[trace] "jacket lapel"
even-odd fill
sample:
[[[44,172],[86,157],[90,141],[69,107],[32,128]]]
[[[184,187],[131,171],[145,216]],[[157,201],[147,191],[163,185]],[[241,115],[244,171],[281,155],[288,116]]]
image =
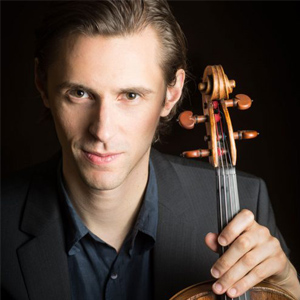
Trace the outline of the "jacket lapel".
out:
[[[203,209],[197,208],[198,213],[195,213],[195,208],[192,200],[190,191],[186,193],[187,188],[184,188],[183,184],[177,174],[178,170],[167,160],[156,151],[152,151],[151,156],[154,166],[158,184],[159,206],[159,214],[157,236],[154,252],[154,290],[155,300],[167,300],[181,290],[193,284],[209,279],[210,276],[209,271],[214,258],[204,243],[204,236],[208,233],[215,216],[210,216],[208,210],[208,206],[203,205]],[[208,191],[205,186],[207,182],[199,183],[198,189],[206,192],[197,192],[196,197],[200,197],[198,202],[202,201],[209,202],[208,199],[215,200],[215,191]]]
[[[30,240],[19,248],[17,251],[25,283],[31,300],[70,299],[70,290],[68,270],[67,255],[65,249],[63,222],[61,214],[56,180],[57,161],[50,161],[50,165],[43,168],[35,174],[30,187],[21,224],[21,230],[33,237]]]
[[[174,171],[170,162],[164,159],[154,151],[152,151],[152,160],[154,164],[155,172],[157,178],[159,201],[159,212],[157,236],[154,251],[154,288],[155,300],[168,299],[180,289],[184,287],[187,281],[187,275],[191,266],[185,258],[185,249],[189,244],[188,240],[194,229],[190,222],[186,218],[186,213],[188,202],[177,200],[188,199],[184,193],[179,179]],[[184,239],[187,239],[186,243],[182,243]],[[181,269],[184,265],[186,270]],[[186,260],[184,264],[181,260]]]

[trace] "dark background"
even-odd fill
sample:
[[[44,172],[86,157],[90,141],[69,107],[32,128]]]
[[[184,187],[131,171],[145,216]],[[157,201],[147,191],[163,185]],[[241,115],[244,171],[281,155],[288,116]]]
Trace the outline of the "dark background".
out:
[[[252,108],[246,111],[230,110],[234,129],[254,129],[259,131],[260,135],[257,139],[237,142],[238,158],[237,168],[261,177],[266,181],[276,217],[278,225],[292,251],[292,261],[300,271],[299,244],[300,215],[299,192],[299,149],[298,145],[300,93],[299,84],[299,31],[300,27],[299,16],[299,2],[229,2],[169,1],[174,13],[185,32],[188,44],[188,55],[190,70],[194,77],[190,82],[190,98],[183,103],[183,110],[192,108],[195,113],[201,114],[201,94],[196,90],[206,65],[221,64],[229,78],[235,80],[237,85],[232,94],[244,93],[254,99]],[[51,157],[59,148],[53,126],[50,121],[38,122],[44,107],[34,86],[33,63],[34,29],[41,19],[41,12],[47,9],[47,3],[39,1],[9,2],[5,1],[1,3],[2,24],[1,53],[2,72],[1,77],[2,135],[1,139],[2,165],[2,176],[6,176],[13,172]],[[156,147],[163,152],[179,155],[182,151],[206,147],[203,137],[205,133],[204,125],[199,125],[192,131],[183,130],[175,121],[172,134]]]

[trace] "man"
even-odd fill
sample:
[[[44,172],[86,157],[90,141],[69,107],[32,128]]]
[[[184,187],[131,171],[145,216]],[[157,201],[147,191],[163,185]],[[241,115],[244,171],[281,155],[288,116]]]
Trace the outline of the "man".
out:
[[[208,231],[216,231],[214,223],[214,171],[205,165],[163,155],[151,149],[151,144],[166,128],[182,98],[186,71],[184,37],[165,1],[160,0],[140,1],[64,2],[49,12],[37,34],[36,65],[36,85],[43,101],[53,117],[62,152],[49,162],[22,172],[3,185],[3,218],[2,283],[4,296],[14,299],[167,299],[186,286],[215,277],[213,289],[216,294],[227,293],[229,297],[237,297],[257,283],[265,279],[281,286],[296,297],[300,298],[300,288],[295,269],[286,257],[287,248],[276,226],[262,180],[243,174],[238,178],[243,209],[219,236]],[[214,251],[220,246],[230,245],[229,249],[218,261]]]

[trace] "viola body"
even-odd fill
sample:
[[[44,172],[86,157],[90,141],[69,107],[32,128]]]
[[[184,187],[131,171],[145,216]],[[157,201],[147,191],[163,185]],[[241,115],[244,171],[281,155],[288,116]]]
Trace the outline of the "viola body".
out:
[[[222,300],[224,299],[229,300],[233,299],[227,296],[223,296],[217,295],[213,293],[211,287],[214,281],[208,281],[206,282],[198,283],[183,290],[173,296],[170,300]],[[249,290],[250,297],[251,298],[247,300],[295,300],[295,298],[284,290],[277,286],[264,281],[263,281]],[[234,299],[239,299],[238,297]]]

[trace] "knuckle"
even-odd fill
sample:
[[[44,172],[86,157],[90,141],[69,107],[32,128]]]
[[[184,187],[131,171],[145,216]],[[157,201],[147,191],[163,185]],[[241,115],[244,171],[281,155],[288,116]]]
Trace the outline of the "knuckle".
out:
[[[279,249],[277,248],[281,248],[281,246],[279,240],[275,237],[271,236],[271,242],[274,248]]]
[[[234,224],[229,224],[222,234],[225,238],[228,241],[232,241],[236,238],[235,237],[239,236],[240,232],[239,233],[239,229],[238,227],[233,225]]]
[[[282,269],[284,269],[288,261],[287,262],[287,258],[284,252],[282,251],[278,256],[278,261],[282,267]]]
[[[252,211],[251,211],[247,209],[243,209],[242,211],[244,215],[248,218],[249,218],[250,221],[252,221],[256,218],[255,217]]]
[[[237,247],[240,251],[244,251],[248,249],[251,244],[251,243],[250,239],[247,236],[243,235],[245,236],[240,236],[237,240]]]
[[[282,251],[281,251],[279,255],[279,259],[285,262],[287,261],[287,257],[285,253]]]
[[[255,256],[249,253],[247,254],[246,254],[243,260],[243,264],[247,267],[252,269],[256,264],[256,260]]]
[[[250,287],[250,285],[247,281],[245,277],[243,280],[242,280],[238,283],[239,289],[239,291],[243,292],[247,291]]]
[[[258,279],[257,281],[259,282],[266,278],[265,270],[264,269],[260,267],[255,267],[257,268],[254,268],[252,272],[253,272],[254,276]]]
[[[229,268],[230,270],[231,265],[230,264],[225,258],[221,257],[218,261],[216,265],[217,269],[221,271],[222,272],[226,272]]]
[[[270,231],[267,227],[263,226],[260,226],[259,229],[259,234],[262,236],[270,236]]]
[[[223,287],[226,289],[231,286],[236,282],[236,280],[230,273],[226,273],[222,278],[220,281]]]

